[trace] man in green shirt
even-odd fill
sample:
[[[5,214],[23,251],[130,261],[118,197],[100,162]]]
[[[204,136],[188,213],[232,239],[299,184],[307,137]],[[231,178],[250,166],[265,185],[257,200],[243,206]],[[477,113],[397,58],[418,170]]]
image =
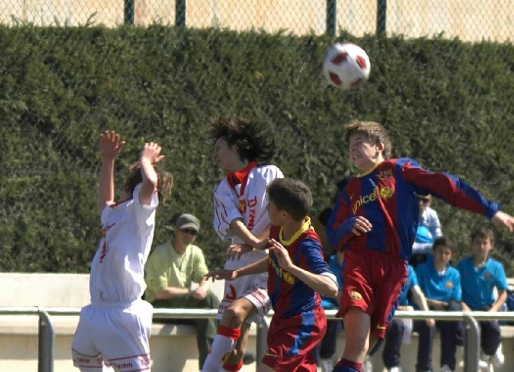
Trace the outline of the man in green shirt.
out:
[[[173,229],[173,238],[168,242],[155,248],[146,265],[146,279],[147,287],[145,299],[156,308],[183,308],[218,309],[219,301],[216,295],[209,289],[212,282],[204,279],[204,275],[209,273],[202,250],[193,244],[200,229],[200,222],[196,217],[190,214],[182,214],[177,220]],[[199,354],[199,368],[201,369],[209,351],[210,345],[217,331],[216,320],[212,319],[205,319],[191,320],[197,327],[197,342]],[[197,289],[191,290],[191,283],[199,283]],[[173,319],[173,323],[182,322]]]

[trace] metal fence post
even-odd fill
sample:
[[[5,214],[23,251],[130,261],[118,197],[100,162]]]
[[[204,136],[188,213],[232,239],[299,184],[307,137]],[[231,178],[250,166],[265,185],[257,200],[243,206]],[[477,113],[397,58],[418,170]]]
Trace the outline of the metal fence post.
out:
[[[384,33],[386,32],[387,10],[387,0],[377,0],[377,11],[376,30],[376,34]]]
[[[54,331],[53,326],[48,315],[45,311],[38,307],[39,322],[38,337],[38,372],[53,372],[54,368],[53,356],[54,344]]]
[[[185,27],[186,25],[186,0],[176,0],[175,8],[176,18],[175,25],[178,27]]]
[[[464,361],[464,372],[478,372],[479,357],[480,347],[480,330],[477,321],[469,313],[465,312],[464,314],[465,336]]]
[[[336,34],[336,30],[337,8],[337,0],[325,0],[327,1],[326,16],[326,32],[328,36],[334,37]]]
[[[264,319],[257,325],[257,329],[256,352],[256,365],[257,367],[264,356],[267,349],[267,340],[268,324],[268,320],[265,316]]]
[[[133,25],[135,20],[135,0],[125,0],[124,5],[124,23],[129,25]]]

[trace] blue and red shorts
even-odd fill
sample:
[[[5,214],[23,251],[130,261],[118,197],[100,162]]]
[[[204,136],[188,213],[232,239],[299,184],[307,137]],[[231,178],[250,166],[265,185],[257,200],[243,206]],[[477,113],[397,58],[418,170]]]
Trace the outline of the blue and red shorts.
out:
[[[261,362],[278,372],[316,372],[317,368],[313,353],[313,349],[323,338],[326,332],[326,317],[323,309],[319,306],[311,311],[306,312],[286,318],[283,318],[276,315],[273,316],[269,327],[267,339],[268,348]]]
[[[387,326],[392,319],[397,306],[397,301],[407,277],[407,262],[399,258],[391,257],[383,253],[369,249],[362,249],[358,250],[349,250],[345,252],[343,267],[343,285],[341,299],[341,308],[337,315],[343,317],[350,307],[357,307],[370,316],[371,320],[371,332],[381,339],[385,337]]]

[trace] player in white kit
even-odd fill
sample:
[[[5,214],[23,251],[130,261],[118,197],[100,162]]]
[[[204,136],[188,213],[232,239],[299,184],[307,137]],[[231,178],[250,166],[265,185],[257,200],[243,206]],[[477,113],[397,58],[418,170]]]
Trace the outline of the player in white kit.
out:
[[[210,123],[210,134],[215,142],[215,159],[226,176],[214,190],[214,214],[213,225],[215,230],[223,240],[231,240],[231,245],[227,251],[229,256],[223,268],[233,270],[260,260],[268,254],[265,250],[268,244],[270,221],[267,211],[266,186],[275,179],[284,177],[280,169],[273,165],[260,165],[256,163],[267,163],[271,159],[274,149],[274,139],[264,125],[251,122],[241,118],[219,118]],[[225,295],[220,304],[218,315],[220,321],[218,332],[213,341],[210,352],[203,366],[203,372],[239,371],[242,367],[250,323],[261,321],[271,307],[267,291],[267,273],[238,278],[233,281],[225,282]]]
[[[140,299],[146,287],[144,279],[144,267],[150,251],[154,233],[156,208],[161,200],[168,196],[173,186],[173,179],[170,173],[156,170],[153,166],[165,157],[160,155],[161,147],[155,143],[146,143],[141,151],[139,163],[135,164],[130,168],[122,197],[123,201],[114,204],[114,162],[125,143],[114,131],[106,131],[100,137],[100,151],[102,162],[99,187],[98,208],[101,214],[102,235],[99,247],[92,262],[89,287],[90,285],[91,304],[82,308],[78,326],[72,342],[72,354],[74,366],[84,372],[105,371],[112,371],[113,367],[120,371],[143,371],[150,370],[149,338],[152,320],[152,305]]]

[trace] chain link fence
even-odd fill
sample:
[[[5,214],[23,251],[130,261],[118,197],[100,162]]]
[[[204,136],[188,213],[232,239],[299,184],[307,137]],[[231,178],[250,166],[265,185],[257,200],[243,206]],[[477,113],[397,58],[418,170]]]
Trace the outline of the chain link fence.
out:
[[[435,0],[413,1],[393,0],[314,0],[177,0],[169,2],[157,0],[144,1],[140,0],[111,1],[93,0],[14,0],[1,3],[0,22],[6,25],[32,24],[42,26],[83,26],[104,25],[108,27],[116,27],[125,24],[144,26],[158,24],[199,28],[216,27],[237,30],[261,29],[271,33],[283,30],[299,35],[311,33],[336,35],[337,30],[343,29],[356,36],[378,32],[386,32],[390,34],[401,34],[411,37],[421,37],[442,34],[449,39],[457,37],[467,41],[489,40],[502,42],[512,39],[514,32],[511,18],[514,11],[514,4],[507,0],[457,0],[453,1]]]
[[[126,25],[145,27],[156,25],[192,28],[215,28],[239,31],[250,30],[299,35],[336,35],[343,30],[354,36],[382,33],[388,35],[403,34],[406,38],[429,37],[442,37],[449,40],[456,38],[473,42],[483,40],[506,42],[514,37],[514,2],[505,0],[429,0],[423,1],[381,0],[177,0],[170,2],[155,0],[0,0],[0,24],[12,28],[23,26],[49,28],[88,27],[101,26],[111,28]],[[14,163],[3,163],[0,175],[4,187],[15,185],[16,193],[0,191],[0,220],[8,233],[0,238],[5,242],[15,240],[21,241],[21,246],[45,245],[50,249],[37,254],[60,258],[56,266],[44,266],[16,265],[17,255],[22,253],[18,247],[1,260],[1,266],[23,271],[77,270],[72,261],[89,262],[96,248],[96,244],[74,256],[65,254],[71,240],[80,249],[80,241],[89,241],[90,236],[99,237],[99,225],[86,224],[67,230],[56,236],[42,236],[27,228],[26,233],[9,234],[14,230],[23,231],[24,224],[37,223],[52,228],[67,221],[69,215],[78,214],[95,219],[94,201],[82,203],[79,195],[96,188],[99,164],[95,139],[102,130],[113,128],[123,132],[123,125],[104,119],[105,106],[94,100],[77,102],[70,96],[61,104],[67,107],[75,105],[89,105],[96,109],[78,118],[64,118],[60,128],[47,128],[46,119],[60,117],[60,113],[46,109],[44,102],[11,102],[9,109],[23,111],[29,106],[39,104],[42,117],[34,122],[26,123],[23,114],[16,118],[20,126],[0,129],[12,138],[14,132],[18,139],[16,146],[0,141],[2,153],[16,159]],[[161,129],[150,120],[142,122],[135,113],[138,106],[146,104],[129,98],[118,105],[114,104],[115,112],[108,112],[122,122],[135,122],[127,140],[138,139],[137,145],[126,150],[135,154],[143,138],[159,137]],[[206,203],[188,206],[189,211],[180,206],[181,199],[194,190],[178,183],[172,206],[165,207],[163,215],[168,222],[178,211],[195,213],[194,209],[209,210],[213,207]],[[63,204],[56,189],[63,187],[78,187],[70,181],[77,175],[88,180],[76,189],[77,202]],[[514,190],[510,184],[512,174],[505,174],[503,178],[492,180],[486,174],[481,180],[469,180],[479,188],[489,182],[501,185],[502,192]],[[60,68],[61,61],[52,59],[52,50],[44,50],[48,55],[45,62],[48,69],[60,76],[63,86],[71,79]],[[209,162],[211,154],[210,144],[198,138],[185,136],[176,141],[192,141],[203,152],[201,162]],[[219,239],[210,232],[199,239],[203,247],[220,247]],[[177,177],[216,180],[221,179],[214,167],[210,175],[183,174]],[[52,158],[31,159],[31,152],[44,153],[46,148],[57,149]],[[81,131],[67,136],[66,119],[80,123]],[[209,260],[214,266],[222,262],[221,254],[209,253]],[[450,222],[455,215],[442,206],[443,222]],[[40,84],[31,88],[43,92],[52,81],[42,80]],[[102,63],[113,63],[113,55],[106,55],[95,68],[102,69]],[[75,89],[94,90],[97,82],[91,81]],[[512,105],[496,107],[497,112],[512,114]],[[85,48],[78,39],[75,47],[67,51],[69,59],[73,59],[74,49]],[[158,230],[156,242],[163,242],[167,236],[165,230]],[[209,180],[204,186],[204,193],[209,194],[216,183]],[[3,58],[9,58],[9,53],[17,49],[15,44],[3,50]],[[9,88],[11,96],[20,94],[14,81]],[[486,63],[497,56],[483,54],[480,63]],[[3,69],[1,77],[3,85],[9,78],[9,71]],[[168,114],[164,109],[154,117],[158,122]],[[41,48],[45,48],[45,34],[41,33],[39,41]],[[120,172],[132,159],[126,158],[119,165]],[[20,37],[34,38],[34,34],[21,32]],[[114,101],[119,96],[107,95],[102,99]],[[203,220],[204,231],[210,229],[209,220]],[[133,74],[141,74],[143,81],[145,71],[134,69]],[[69,33],[62,32],[63,40],[70,38]],[[82,65],[78,60],[76,67],[79,74]],[[502,195],[488,195],[494,198],[506,198]],[[67,166],[68,161],[73,161],[73,169]],[[10,60],[11,66],[16,66],[16,60]],[[145,89],[152,90],[151,81]],[[440,58],[453,58],[448,54]]]

